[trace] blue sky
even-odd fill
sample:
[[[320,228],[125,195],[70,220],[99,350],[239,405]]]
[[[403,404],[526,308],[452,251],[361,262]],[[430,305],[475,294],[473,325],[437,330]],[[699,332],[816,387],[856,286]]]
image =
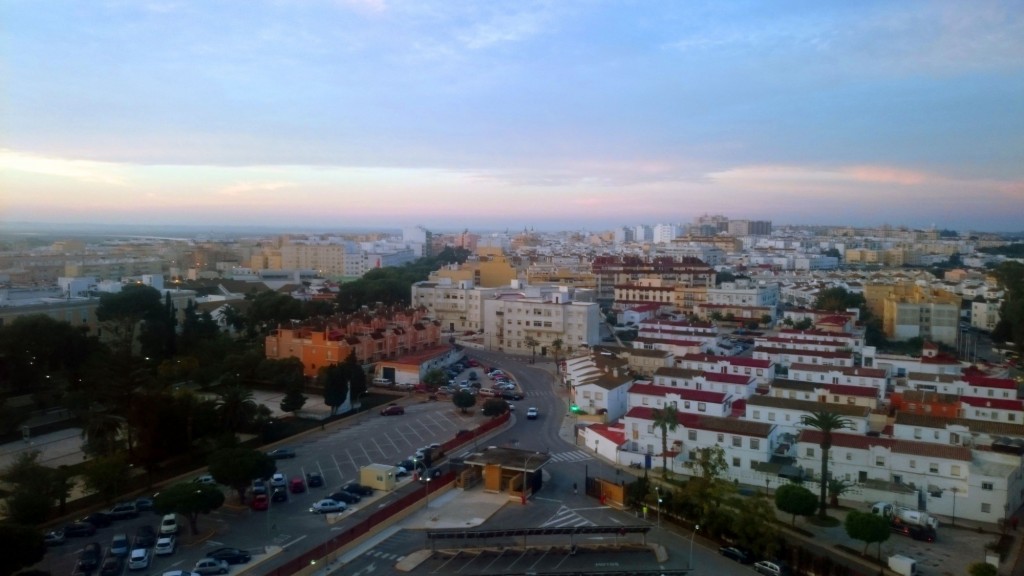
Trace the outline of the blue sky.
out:
[[[0,123],[0,221],[396,227],[418,223],[437,228],[604,229],[625,224],[687,222],[704,213],[799,224],[907,225],[982,230],[1024,230],[1024,1],[744,2],[275,0],[203,1],[146,0],[70,1],[5,0],[0,7]]]

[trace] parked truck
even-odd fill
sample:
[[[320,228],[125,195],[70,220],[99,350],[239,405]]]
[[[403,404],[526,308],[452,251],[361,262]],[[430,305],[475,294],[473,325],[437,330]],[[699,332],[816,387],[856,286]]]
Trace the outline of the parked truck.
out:
[[[886,502],[877,502],[871,506],[872,513],[882,516],[888,520],[892,531],[906,535],[918,540],[932,542],[936,540],[938,521],[926,512],[896,505]]]
[[[888,566],[892,571],[901,576],[916,576],[916,561],[912,558],[901,555],[891,555],[888,560]]]

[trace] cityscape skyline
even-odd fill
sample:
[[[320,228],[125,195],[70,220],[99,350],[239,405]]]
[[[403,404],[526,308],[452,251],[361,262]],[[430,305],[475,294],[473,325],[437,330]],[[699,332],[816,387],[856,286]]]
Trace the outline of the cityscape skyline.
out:
[[[40,4],[17,0],[4,5],[3,131],[0,135],[0,225],[41,221],[55,225],[266,226],[306,229],[367,228],[602,230],[628,225],[685,223],[704,213],[791,225],[902,226],[1005,233],[1024,230],[1024,105],[1024,10],[1019,2],[734,3],[517,2],[467,3],[340,0],[265,1],[236,5],[179,1]]]

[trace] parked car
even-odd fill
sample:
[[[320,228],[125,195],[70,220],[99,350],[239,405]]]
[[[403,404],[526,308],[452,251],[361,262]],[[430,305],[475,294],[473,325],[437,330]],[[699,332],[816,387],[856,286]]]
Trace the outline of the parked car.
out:
[[[47,532],[44,536],[44,540],[45,544],[50,545],[57,545],[65,543],[65,536],[64,531],[60,529],[56,529]]]
[[[103,512],[94,512],[82,518],[79,522],[86,522],[97,528],[104,528],[109,526],[113,523],[114,519],[110,514]]]
[[[505,390],[507,391],[503,391],[500,397],[507,400],[511,400],[518,401],[523,399],[523,395],[516,392],[509,390]]]
[[[252,482],[252,486],[251,490],[253,495],[266,494],[267,492],[267,487],[265,481],[262,479],[254,479]]]
[[[103,554],[103,550],[99,543],[94,542],[90,542],[83,547],[79,554],[78,561],[78,567],[85,571],[91,571],[98,567],[101,561]]]
[[[288,459],[295,458],[296,454],[294,450],[290,448],[280,448],[267,452],[268,456],[275,460],[282,459]]]
[[[151,560],[150,550],[147,548],[136,548],[131,551],[128,561],[128,570],[143,570],[149,568]]]
[[[248,551],[231,547],[223,547],[206,554],[207,557],[224,561],[230,564],[241,564],[249,562],[251,555]]]
[[[162,516],[160,527],[160,534],[177,534],[179,527],[176,513],[170,513]]]
[[[270,480],[270,486],[273,488],[282,488],[286,486],[287,482],[284,474],[280,473],[274,473]]]
[[[434,479],[438,478],[442,475],[442,471],[438,468],[431,468],[426,470],[419,476],[419,480],[421,483],[425,483]]]
[[[135,534],[134,545],[135,548],[141,548],[150,547],[154,545],[157,539],[157,534],[153,527],[148,525],[145,525],[138,528]]]
[[[124,557],[118,556],[108,555],[101,564],[99,572],[99,576],[121,576],[124,561]]]
[[[62,531],[65,537],[83,537],[93,536],[96,532],[96,526],[88,522],[80,521],[82,522],[74,522],[65,526]]]
[[[129,552],[130,548],[129,540],[127,534],[119,533],[113,536],[109,550],[109,553],[116,556],[127,556]]]
[[[405,415],[404,407],[396,404],[391,404],[381,409],[380,413],[382,416],[399,415]]]
[[[134,502],[123,502],[114,506],[107,514],[116,520],[137,518],[139,516],[139,512]]]
[[[134,502],[137,508],[140,512],[153,510],[154,502],[153,498],[147,497],[138,497]]]
[[[214,479],[212,475],[207,474],[203,475],[197,477],[193,479],[193,482],[199,484],[212,485],[216,484],[216,480]]]
[[[251,509],[257,511],[266,511],[269,507],[269,497],[265,494],[260,494],[253,497],[250,503]]]
[[[756,562],[753,566],[754,570],[760,574],[767,576],[783,576],[788,573],[784,565],[775,561],[763,560]]]
[[[163,572],[162,576],[202,576],[198,573],[190,571],[176,570],[171,571]]]
[[[318,472],[307,472],[306,475],[306,482],[308,487],[321,487],[325,484],[322,475]]]
[[[309,510],[312,512],[321,514],[330,513],[342,512],[348,507],[345,503],[330,499],[324,499],[314,503]]]
[[[347,504],[353,504],[357,503],[362,499],[359,495],[352,493],[344,491],[341,491],[330,494],[328,497],[330,499]]]
[[[231,569],[226,561],[211,557],[207,557],[199,560],[193,567],[193,571],[202,575],[219,574],[225,574]]]
[[[172,535],[167,535],[159,538],[156,542],[154,548],[154,555],[169,555],[174,553],[176,549],[176,538]]]
[[[374,488],[354,482],[351,482],[341,487],[341,490],[344,491],[356,494],[363,497],[370,496],[374,493]]]
[[[456,432],[455,436],[456,438],[460,438],[473,435],[472,431],[468,429],[461,429]]]
[[[530,420],[534,420],[538,418],[538,409],[535,407],[531,407],[527,409],[526,417]]]
[[[721,555],[741,563],[744,564],[748,564],[752,562],[753,558],[751,554],[745,550],[737,547],[727,546],[719,547],[719,551]]]

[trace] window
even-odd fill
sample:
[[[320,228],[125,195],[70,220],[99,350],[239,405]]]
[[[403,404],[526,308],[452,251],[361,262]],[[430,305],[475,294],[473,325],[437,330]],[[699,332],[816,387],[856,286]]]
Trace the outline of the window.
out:
[[[991,491],[995,488],[992,482],[982,482],[981,486],[982,490]]]
[[[917,428],[915,428],[913,433],[914,437],[914,439],[920,440],[922,438],[922,434],[921,429]]]
[[[909,468],[914,469],[916,469],[916,460],[912,459],[909,462]]]
[[[875,466],[884,467],[885,465],[885,461],[884,457],[880,456],[876,456]]]
[[[642,398],[642,405],[645,406],[649,405],[649,398],[645,396],[643,397]]]
[[[847,461],[851,461],[852,459],[852,453],[851,451],[847,451],[845,454],[845,456]]]
[[[697,431],[692,429],[691,429],[687,431],[688,433],[688,440],[691,441],[696,441],[697,439]]]
[[[740,467],[741,465],[741,459],[738,457],[733,457],[732,460],[732,466],[735,467]]]
[[[724,441],[724,434],[720,433],[718,434],[717,435],[717,442],[719,443],[723,443]]]
[[[742,438],[738,436],[732,436],[732,446],[737,448],[741,448],[742,446]]]
[[[750,446],[750,449],[754,450],[758,450],[759,448],[759,439],[755,438],[751,438],[749,442]]]
[[[760,418],[760,411],[758,410],[753,410],[752,413],[752,418],[755,420],[759,420]]]
[[[929,463],[929,473],[934,474],[938,474],[939,472],[939,465],[936,463]]]
[[[649,424],[647,427],[647,433],[649,434],[653,434],[654,432],[654,426],[653,424]]]
[[[583,398],[587,399],[591,398],[591,392],[589,391],[584,391],[583,394]]]
[[[685,409],[689,410],[691,407],[691,402],[687,400],[685,401],[684,402],[684,409]]]
[[[981,506],[981,512],[984,513],[990,513],[991,511],[991,504],[987,503],[982,503]]]
[[[806,449],[805,456],[810,458],[814,458],[815,452],[814,448],[810,447]]]
[[[698,411],[701,412],[705,412],[706,410],[706,403],[702,402],[699,402],[698,405]]]
[[[596,392],[595,395],[595,399],[601,401],[599,400],[603,400],[603,392]]]
[[[769,412],[768,415],[768,421],[773,422],[775,421],[775,413],[773,412]]]
[[[961,474],[961,470],[960,465],[952,465],[950,475],[955,477],[959,477]]]

